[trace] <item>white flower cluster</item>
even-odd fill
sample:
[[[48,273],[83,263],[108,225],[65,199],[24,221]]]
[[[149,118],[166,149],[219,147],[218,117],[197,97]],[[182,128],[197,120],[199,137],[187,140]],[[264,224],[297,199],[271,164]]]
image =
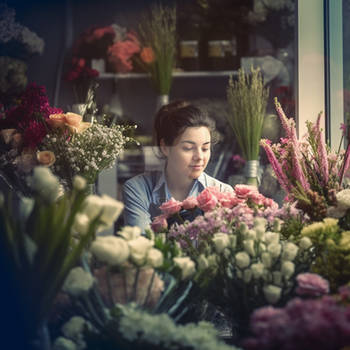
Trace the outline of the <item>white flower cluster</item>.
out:
[[[94,123],[93,125],[83,132],[74,134],[69,140],[61,134],[55,135],[48,134],[44,140],[42,145],[43,149],[52,151],[56,157],[56,161],[53,166],[54,171],[60,178],[69,180],[75,175],[80,175],[87,179],[88,183],[93,183],[101,170],[112,167],[115,161],[124,148],[126,143],[131,140],[123,135],[124,127],[117,125],[108,127],[98,123]]]
[[[123,311],[123,315],[120,320],[119,327],[119,331],[125,339],[131,342],[143,342],[150,345],[159,346],[165,349],[193,349],[210,350],[214,349],[219,350],[224,350],[229,349],[233,350],[236,349],[217,340],[217,333],[212,324],[205,322],[201,322],[197,324],[176,325],[172,319],[166,314],[153,315],[136,309],[134,305],[127,306],[121,306],[121,310]]]
[[[339,219],[343,217],[350,208],[350,189],[344,189],[336,194],[337,203],[336,206],[332,206],[328,208],[327,212],[327,216],[330,217]]]
[[[31,31],[26,27],[21,25],[15,21],[15,17],[16,13],[14,9],[9,9],[6,5],[2,4],[0,7],[0,44],[6,44],[10,42],[17,42],[25,47],[29,54],[42,54],[44,49],[44,41],[35,33]]]
[[[153,247],[155,242],[141,235],[141,229],[138,227],[134,227],[126,226],[122,231],[118,232],[120,237],[114,236],[98,236],[91,245],[91,252],[96,259],[111,266],[120,266],[128,261],[139,267],[150,267],[155,268],[160,267],[163,263],[163,255],[161,251]]]
[[[238,280],[243,281],[247,287],[250,286],[255,295],[263,294],[267,302],[273,304],[277,302],[284,293],[288,293],[291,289],[293,285],[291,278],[295,275],[296,267],[299,263],[307,261],[309,254],[309,249],[312,244],[310,239],[306,237],[301,239],[298,245],[288,240],[281,240],[279,231],[280,226],[277,220],[274,231],[267,230],[267,221],[263,218],[256,218],[252,229],[248,229],[246,224],[242,223],[239,229],[232,234],[218,233],[213,236],[212,243],[212,247],[209,246],[205,254],[201,254],[197,260],[198,268],[205,273],[208,268],[214,269],[214,273],[222,262],[225,266],[226,276],[233,281]]]
[[[8,57],[0,56],[0,93],[8,93],[10,94],[22,92],[26,86],[28,81],[26,73],[27,71],[27,67],[26,63],[20,60],[15,59]]]

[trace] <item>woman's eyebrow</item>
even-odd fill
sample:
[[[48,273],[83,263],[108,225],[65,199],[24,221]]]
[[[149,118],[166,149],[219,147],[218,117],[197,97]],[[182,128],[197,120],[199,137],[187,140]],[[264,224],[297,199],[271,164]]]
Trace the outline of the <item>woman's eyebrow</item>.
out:
[[[197,144],[193,141],[188,140],[184,140],[180,142],[183,143],[189,143],[195,145]],[[211,143],[211,141],[208,141],[204,143],[201,145],[206,145]]]

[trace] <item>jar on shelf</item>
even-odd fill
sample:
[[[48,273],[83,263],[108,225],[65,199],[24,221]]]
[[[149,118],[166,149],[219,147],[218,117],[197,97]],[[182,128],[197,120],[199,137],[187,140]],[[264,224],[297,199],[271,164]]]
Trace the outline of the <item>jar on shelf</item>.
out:
[[[208,33],[207,42],[207,61],[208,69],[213,71],[222,70],[235,70],[239,68],[239,62],[237,42],[237,36],[234,31],[232,25],[216,24],[215,21]]]
[[[196,14],[194,14],[180,22],[179,35],[180,33],[180,39],[178,44],[179,48],[179,64],[182,69],[186,71],[197,71],[200,69],[199,52],[201,34],[200,21],[200,17]]]

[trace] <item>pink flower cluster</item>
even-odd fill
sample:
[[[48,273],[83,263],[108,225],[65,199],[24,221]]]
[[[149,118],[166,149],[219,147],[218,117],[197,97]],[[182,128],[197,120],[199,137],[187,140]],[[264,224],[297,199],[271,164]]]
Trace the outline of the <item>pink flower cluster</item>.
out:
[[[321,277],[320,275],[312,273],[304,273],[297,276],[297,280],[298,286],[296,290],[296,293],[301,296],[311,296],[315,297],[320,296],[324,294],[329,294],[329,285],[328,281]]]
[[[173,198],[160,206],[162,214],[154,219],[152,223],[152,229],[157,232],[168,228],[167,219],[173,215],[177,215],[182,210],[192,210],[199,207],[204,213],[204,215],[197,216],[193,222],[186,222],[180,225],[176,224],[171,227],[169,231],[169,237],[173,237],[185,235],[191,239],[198,239],[200,236],[213,234],[217,232],[229,232],[233,222],[238,223],[243,221],[252,227],[255,216],[266,217],[271,223],[275,217],[281,214],[281,209],[278,208],[278,204],[271,199],[264,196],[253,186],[241,185],[236,185],[233,192],[220,192],[217,187],[209,187],[205,189],[196,197],[190,197],[181,202],[174,199]]]
[[[309,350],[322,350],[345,349],[350,343],[350,311],[349,300],[350,290],[348,286],[339,288],[339,294],[332,296],[327,295],[317,299],[309,299],[303,300],[299,298],[292,299],[284,308],[264,307],[256,310],[251,317],[251,336],[243,341],[242,346],[248,350],[266,350],[273,349],[288,350],[292,349]]]

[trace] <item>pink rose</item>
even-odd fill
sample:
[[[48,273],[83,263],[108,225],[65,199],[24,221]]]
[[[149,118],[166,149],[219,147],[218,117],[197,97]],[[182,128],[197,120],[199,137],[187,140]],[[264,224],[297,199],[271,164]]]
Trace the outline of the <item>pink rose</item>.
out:
[[[235,192],[237,196],[242,198],[246,198],[252,194],[255,193],[259,193],[256,187],[254,186],[247,185],[241,184],[239,184],[234,187]]]
[[[201,209],[205,212],[212,210],[215,208],[218,202],[218,200],[214,194],[212,193],[212,189],[208,188],[206,188],[197,196],[198,206]]]
[[[196,198],[192,196],[191,196],[187,198],[182,202],[182,207],[187,210],[195,208],[197,205],[198,207],[198,202]]]
[[[297,279],[298,286],[295,292],[299,295],[318,296],[323,295],[329,293],[329,282],[317,274],[311,273],[303,273],[298,275],[296,279]]]
[[[182,207],[182,203],[181,202],[176,200],[173,198],[170,199],[170,200],[164,203],[159,207],[163,214],[168,217],[180,211]]]
[[[167,219],[165,215],[159,215],[154,218],[152,222],[151,227],[154,232],[160,232],[168,227]]]

